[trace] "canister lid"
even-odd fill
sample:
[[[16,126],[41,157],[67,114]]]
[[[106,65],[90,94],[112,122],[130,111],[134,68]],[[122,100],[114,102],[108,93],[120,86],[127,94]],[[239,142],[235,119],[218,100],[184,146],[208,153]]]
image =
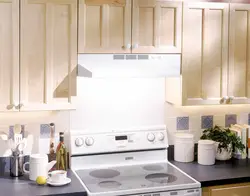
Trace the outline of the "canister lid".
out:
[[[176,133],[175,136],[177,139],[193,139],[194,137],[194,135],[189,133]]]
[[[203,145],[214,145],[215,143],[215,141],[211,140],[200,140],[199,139],[198,144]]]

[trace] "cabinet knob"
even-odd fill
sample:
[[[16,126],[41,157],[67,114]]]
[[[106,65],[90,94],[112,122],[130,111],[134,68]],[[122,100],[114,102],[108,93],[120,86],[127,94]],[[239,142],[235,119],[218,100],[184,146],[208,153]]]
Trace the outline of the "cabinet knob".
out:
[[[131,49],[131,44],[126,44],[128,45],[121,47],[125,50]]]
[[[15,105],[15,107],[17,110],[21,109],[24,105],[25,104],[21,103],[17,105]]]
[[[232,104],[233,99],[234,101],[234,96],[230,96],[230,98],[229,96],[226,102],[228,104]]]
[[[8,105],[7,105],[6,109],[8,110],[12,110],[15,106],[15,104],[10,104]]]
[[[220,104],[224,104],[228,98],[229,97],[225,96],[220,99]]]

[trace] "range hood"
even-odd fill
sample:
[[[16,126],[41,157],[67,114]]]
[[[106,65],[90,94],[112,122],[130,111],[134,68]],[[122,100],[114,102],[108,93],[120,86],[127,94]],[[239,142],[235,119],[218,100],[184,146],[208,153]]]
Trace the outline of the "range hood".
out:
[[[131,77],[135,78],[140,77],[173,77],[180,76],[180,72],[181,58],[180,54],[78,54],[78,77],[102,78],[111,77]]]

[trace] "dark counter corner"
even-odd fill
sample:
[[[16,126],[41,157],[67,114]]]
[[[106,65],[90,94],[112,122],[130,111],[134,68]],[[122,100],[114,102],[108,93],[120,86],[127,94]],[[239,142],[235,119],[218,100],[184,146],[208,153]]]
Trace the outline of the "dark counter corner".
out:
[[[240,160],[232,158],[231,160],[225,161],[216,161],[215,165],[207,166],[201,165],[196,162],[197,158],[195,155],[195,161],[190,163],[183,163],[174,161],[174,146],[170,146],[169,149],[169,153],[168,155],[169,161],[178,167],[186,173],[201,183],[202,187],[212,186],[219,185],[232,184],[239,183],[250,182],[250,159],[244,159]]]
[[[71,178],[71,183],[67,185],[59,187],[54,187],[47,185],[38,186],[36,183],[29,180],[28,175],[25,175],[21,177],[16,178],[10,177],[9,172],[1,173],[0,176],[0,196],[32,196],[87,196],[87,194],[84,188],[73,172],[70,170],[68,170],[68,177]]]

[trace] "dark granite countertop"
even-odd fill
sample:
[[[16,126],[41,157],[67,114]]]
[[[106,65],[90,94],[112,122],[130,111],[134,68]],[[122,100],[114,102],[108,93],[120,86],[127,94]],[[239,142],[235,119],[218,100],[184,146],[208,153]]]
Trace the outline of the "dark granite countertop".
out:
[[[202,187],[218,185],[222,185],[229,184],[245,182],[250,182],[250,160],[246,159],[247,160],[237,160],[233,159],[229,161],[216,161],[216,164],[211,166],[205,166],[201,165],[196,162],[186,163],[182,163],[174,161],[169,161],[178,167],[186,173],[201,183]]]
[[[13,178],[9,176],[9,173],[7,173],[0,175],[0,196],[86,196],[87,194],[85,190],[77,178],[71,170],[68,170],[68,177],[72,180],[70,184],[60,187],[53,187],[46,185],[40,186],[36,184],[36,183],[29,180],[27,175],[17,178]]]

